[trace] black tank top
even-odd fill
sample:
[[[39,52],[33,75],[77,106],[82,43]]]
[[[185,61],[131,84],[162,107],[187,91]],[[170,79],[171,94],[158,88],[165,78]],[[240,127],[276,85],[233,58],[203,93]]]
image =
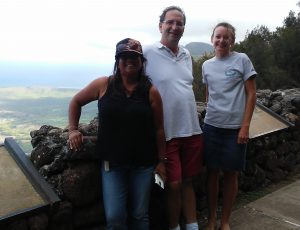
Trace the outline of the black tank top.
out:
[[[100,159],[109,161],[113,164],[121,165],[125,164],[141,166],[146,166],[154,164],[157,160],[158,153],[157,150],[155,129],[152,111],[149,100],[149,89],[146,93],[145,90],[134,91],[130,97],[126,96],[125,92],[118,93],[118,95],[112,94],[112,85],[110,80],[105,94],[98,100],[99,121],[97,150],[100,155]]]

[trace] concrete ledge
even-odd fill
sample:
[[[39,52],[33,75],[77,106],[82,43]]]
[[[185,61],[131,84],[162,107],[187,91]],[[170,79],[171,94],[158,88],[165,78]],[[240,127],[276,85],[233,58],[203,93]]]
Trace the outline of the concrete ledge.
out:
[[[296,229],[300,229],[300,180],[286,186],[255,201],[250,203],[239,209],[233,212],[231,218],[231,230],[271,230],[278,229],[283,230]]]

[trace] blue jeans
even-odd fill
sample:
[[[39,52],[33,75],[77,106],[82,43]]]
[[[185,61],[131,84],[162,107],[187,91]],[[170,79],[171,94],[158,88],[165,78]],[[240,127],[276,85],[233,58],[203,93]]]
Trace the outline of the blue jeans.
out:
[[[103,166],[101,170],[102,174],[102,183],[103,199],[106,218],[107,226],[107,230],[149,230],[149,217],[148,213],[150,197],[154,166],[146,167],[124,166],[117,166],[105,171]]]

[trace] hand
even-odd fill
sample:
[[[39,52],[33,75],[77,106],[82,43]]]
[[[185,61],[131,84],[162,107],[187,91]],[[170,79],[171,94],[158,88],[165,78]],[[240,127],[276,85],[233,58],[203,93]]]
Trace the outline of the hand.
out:
[[[159,162],[156,167],[154,172],[159,174],[164,182],[166,182],[167,176],[166,178],[166,174],[165,163],[163,162]]]
[[[82,133],[78,130],[73,130],[69,132],[69,137],[68,141],[70,149],[72,150],[79,151],[81,148],[83,141],[83,137]]]
[[[249,127],[247,126],[242,126],[239,131],[238,138],[238,144],[244,144],[248,143],[249,139]]]

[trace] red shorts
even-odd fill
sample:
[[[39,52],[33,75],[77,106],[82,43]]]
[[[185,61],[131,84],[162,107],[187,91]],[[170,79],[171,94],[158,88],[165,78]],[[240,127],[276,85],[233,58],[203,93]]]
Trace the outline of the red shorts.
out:
[[[200,173],[202,169],[203,165],[203,139],[202,135],[194,135],[194,136],[175,138],[172,139],[166,143],[166,155],[168,159],[166,165],[167,181],[170,182],[181,181],[186,178],[190,178]]]

